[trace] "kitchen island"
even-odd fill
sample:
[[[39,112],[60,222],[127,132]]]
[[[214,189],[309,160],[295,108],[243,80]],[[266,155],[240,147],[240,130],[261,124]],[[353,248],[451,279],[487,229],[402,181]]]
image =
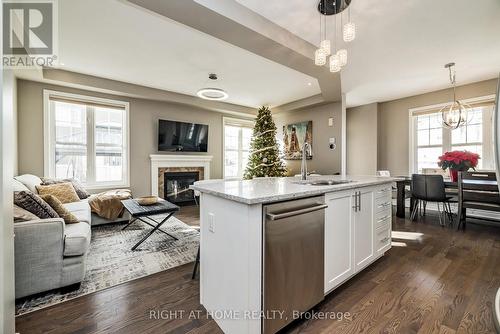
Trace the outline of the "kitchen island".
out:
[[[391,246],[391,225],[392,217],[391,186],[393,179],[386,177],[362,176],[320,176],[301,181],[297,178],[266,178],[240,181],[210,180],[196,182],[191,188],[200,193],[200,222],[201,228],[200,247],[200,302],[225,333],[273,333],[287,324],[302,312],[309,310],[327,294],[383,255]]]

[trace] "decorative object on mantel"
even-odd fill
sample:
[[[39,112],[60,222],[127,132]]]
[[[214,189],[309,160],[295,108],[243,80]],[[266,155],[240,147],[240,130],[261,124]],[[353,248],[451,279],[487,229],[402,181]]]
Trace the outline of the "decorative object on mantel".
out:
[[[140,197],[136,198],[137,203],[142,206],[147,206],[152,205],[158,202],[158,197],[156,196],[142,196],[144,197]]]
[[[479,154],[467,151],[453,151],[444,153],[439,159],[438,166],[445,170],[449,168],[450,170],[450,175],[452,182],[458,182],[458,171],[467,171],[472,168],[474,170],[477,165],[480,158]]]
[[[312,121],[306,121],[285,125],[283,127],[283,137],[284,159],[287,160],[298,160],[302,159],[303,149],[303,145],[306,141],[309,145],[310,149],[306,152],[307,156],[305,157],[309,160],[312,159]]]
[[[286,175],[286,169],[282,160],[279,154],[279,148],[276,139],[276,127],[272,117],[271,112],[268,107],[263,106],[259,109],[254,128],[250,148],[250,153],[247,166],[244,173],[244,179],[251,179],[257,177],[282,177]]]
[[[456,129],[467,124],[469,121],[469,115],[472,108],[471,106],[465,103],[458,100],[456,96],[456,78],[455,63],[451,62],[443,66],[449,70],[449,76],[450,82],[453,88],[453,101],[448,104],[441,109],[440,112],[442,115],[443,122],[443,126],[449,129]]]
[[[351,0],[320,0],[318,4],[318,10],[320,14],[320,39],[319,48],[315,51],[314,58],[315,65],[319,66],[323,66],[327,63],[327,59],[329,56],[329,66],[330,72],[334,73],[338,72],[347,64],[348,56],[347,50],[344,48],[337,50],[336,39],[337,41],[337,29],[336,14],[341,14],[341,25],[344,43],[354,41],[356,32],[355,25],[350,18],[350,6]],[[328,37],[327,26],[327,17],[332,15],[334,16],[333,31],[333,50],[331,41]],[[342,12],[348,8],[348,21],[344,26],[342,20]]]

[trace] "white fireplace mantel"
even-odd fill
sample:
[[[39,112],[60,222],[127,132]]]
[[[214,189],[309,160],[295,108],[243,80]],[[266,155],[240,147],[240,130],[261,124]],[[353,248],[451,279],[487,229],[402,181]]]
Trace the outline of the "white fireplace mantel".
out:
[[[204,172],[203,176],[205,180],[210,179],[210,166],[213,156],[209,155],[168,155],[166,154],[162,155],[154,154],[150,154],[151,166],[151,192],[153,196],[158,196],[158,168],[179,167],[203,167]]]

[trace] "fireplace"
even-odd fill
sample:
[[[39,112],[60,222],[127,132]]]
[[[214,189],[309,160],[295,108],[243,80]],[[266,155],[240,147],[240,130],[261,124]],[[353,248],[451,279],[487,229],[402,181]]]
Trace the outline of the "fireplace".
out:
[[[164,184],[163,194],[163,198],[172,203],[180,205],[190,205],[195,204],[194,198],[194,194],[193,190],[189,189],[190,185],[199,180],[199,171],[193,171],[191,172],[165,172],[163,186]]]

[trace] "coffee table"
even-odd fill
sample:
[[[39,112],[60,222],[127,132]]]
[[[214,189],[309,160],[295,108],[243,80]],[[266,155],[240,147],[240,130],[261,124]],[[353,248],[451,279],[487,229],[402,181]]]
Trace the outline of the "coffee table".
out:
[[[132,251],[134,250],[152,235],[157,230],[166,234],[175,240],[179,240],[176,237],[160,229],[161,226],[173,215],[180,209],[177,205],[171,203],[163,199],[159,199],[158,203],[151,205],[144,206],[139,204],[134,198],[121,201],[126,210],[128,211],[131,216],[129,223],[121,229],[124,230],[131,225],[134,221],[139,220],[154,228],[146,234],[143,238],[132,247]],[[160,221],[153,219],[152,216],[160,214],[167,214],[165,218]]]

